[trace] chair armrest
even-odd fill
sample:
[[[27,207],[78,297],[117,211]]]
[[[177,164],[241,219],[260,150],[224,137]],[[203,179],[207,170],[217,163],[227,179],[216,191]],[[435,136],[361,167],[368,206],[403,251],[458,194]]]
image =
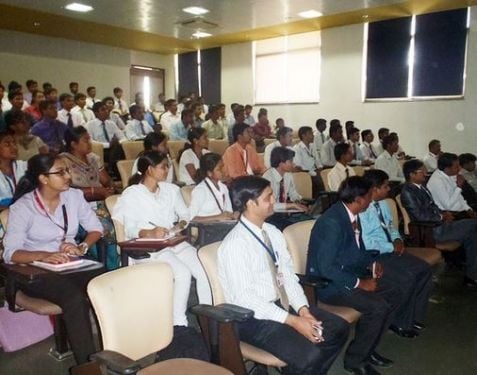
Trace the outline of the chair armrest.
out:
[[[224,303],[216,306],[216,308],[218,308],[224,311],[225,311],[233,316],[234,320],[239,321],[245,321],[253,317],[254,315],[254,311],[240,306],[226,303]]]
[[[317,276],[309,275],[297,274],[300,284],[304,286],[312,287],[316,289],[322,289],[329,285],[330,280]]]
[[[433,228],[442,225],[442,223],[441,222],[427,221],[413,221],[408,225],[417,226],[415,227]]]
[[[105,366],[116,373],[121,374],[127,375],[134,374],[141,369],[141,366],[135,361],[119,353],[114,351],[104,350],[91,355],[91,359]]]

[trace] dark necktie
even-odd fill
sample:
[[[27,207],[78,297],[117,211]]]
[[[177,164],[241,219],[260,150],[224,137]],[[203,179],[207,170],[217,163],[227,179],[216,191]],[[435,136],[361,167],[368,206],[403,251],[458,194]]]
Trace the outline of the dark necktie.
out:
[[[279,192],[279,203],[286,203],[286,197],[284,183],[284,179],[283,177],[280,181]]]
[[[322,145],[325,141],[325,138],[323,133],[320,133],[321,135]]]
[[[142,134],[142,135],[146,135],[145,129],[143,121],[140,121],[140,126]]]
[[[107,131],[106,126],[104,120],[101,124],[101,125],[103,132],[105,138],[107,142],[110,142],[110,138]]]
[[[371,144],[369,144],[369,148],[371,153],[371,156],[376,159],[377,157],[373,150],[373,148]]]
[[[357,160],[357,146],[355,142],[353,145],[353,147],[354,159]]]
[[[73,125],[72,116],[71,112],[68,112],[67,115],[68,118],[67,123],[68,128],[73,128]]]
[[[373,204],[378,214],[379,220],[380,220],[380,224],[382,228],[385,233],[387,240],[392,243],[392,238],[387,225],[384,219],[381,208],[378,201]]]
[[[346,177],[347,180],[349,177],[349,169],[347,166],[345,169]]]
[[[120,98],[118,101],[118,105],[119,109],[121,112],[122,114],[122,104]]]

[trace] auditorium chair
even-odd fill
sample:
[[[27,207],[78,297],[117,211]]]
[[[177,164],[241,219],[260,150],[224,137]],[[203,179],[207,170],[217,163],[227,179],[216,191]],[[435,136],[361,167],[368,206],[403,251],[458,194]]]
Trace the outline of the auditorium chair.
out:
[[[188,185],[181,187],[181,193],[186,206],[189,206],[191,202],[191,197],[192,191],[195,187],[195,185]]]
[[[216,153],[222,156],[229,145],[229,144],[228,140],[224,139],[223,140],[219,139],[209,139],[209,143],[208,150],[214,153]]]
[[[338,201],[338,193],[336,192],[331,191],[331,190],[329,186],[328,176],[331,170],[331,168],[327,168],[320,171],[320,175],[322,180],[325,192],[320,193],[320,197],[322,206],[322,212],[326,211],[329,207]]]
[[[142,151],[144,151],[144,144],[142,140],[138,140],[134,141],[126,141],[122,143],[121,144],[125,155],[125,159],[128,160],[135,160]]]
[[[131,159],[127,160],[121,160],[117,162],[117,166],[120,176],[123,189],[125,189],[128,185],[129,180],[132,175],[132,168],[134,164],[135,160],[136,159]]]
[[[292,174],[295,185],[297,192],[301,195],[303,199],[309,200],[313,200],[312,189],[312,184],[311,177],[308,172],[293,172]]]
[[[104,148],[103,144],[99,142],[91,141],[92,147],[92,152],[99,156],[100,159],[103,163],[104,161]]]
[[[168,141],[167,144],[169,149],[170,157],[174,160],[176,160],[179,153],[184,147],[184,146],[186,142],[184,141]]]

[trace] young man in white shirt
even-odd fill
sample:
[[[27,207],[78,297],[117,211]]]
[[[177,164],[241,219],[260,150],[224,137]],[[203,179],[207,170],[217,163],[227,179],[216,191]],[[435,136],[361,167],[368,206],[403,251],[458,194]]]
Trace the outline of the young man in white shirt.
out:
[[[317,119],[315,125],[317,130],[314,133],[314,146],[317,152],[319,153],[322,149],[323,145],[329,138],[325,133],[326,127],[327,127],[327,123],[326,119],[320,118],[321,119]]]
[[[475,155],[470,153],[465,153],[460,155],[459,156],[459,163],[461,167],[459,174],[463,176],[471,187],[477,192],[477,178],[476,163],[477,159]]]
[[[332,167],[336,164],[336,160],[334,156],[334,147],[339,143],[343,142],[344,138],[343,137],[343,130],[341,125],[338,120],[338,122],[334,122],[330,123],[330,128],[329,132],[330,136],[330,139],[324,143],[320,153],[321,160],[322,164],[326,167]]]
[[[76,104],[76,105],[71,111],[74,113],[79,113],[83,119],[85,124],[92,120],[96,119],[95,118],[94,112],[86,107],[86,95],[82,93],[79,93],[75,95],[74,100]]]
[[[245,123],[251,126],[254,126],[256,122],[252,114],[252,109],[253,109],[252,105],[248,104],[244,106],[245,112],[245,116],[244,123]]]
[[[87,92],[86,105],[89,109],[93,110],[93,105],[98,102],[100,102],[100,100],[96,98],[96,88],[93,86],[91,86],[87,88]]]
[[[129,110],[131,117],[126,126],[124,132],[127,139],[132,141],[144,139],[148,133],[154,132],[153,130],[147,121],[144,120],[144,111],[143,107],[136,105],[132,105]]]
[[[69,128],[73,127],[77,127],[85,124],[86,123],[84,119],[80,113],[72,111],[75,104],[74,99],[72,95],[67,93],[60,94],[59,100],[61,104],[62,109],[58,111],[57,118],[60,121],[68,125]]]
[[[324,190],[323,183],[321,179],[320,172],[323,168],[323,166],[320,157],[313,144],[314,137],[312,128],[307,126],[299,128],[298,134],[300,141],[298,144],[294,146],[295,155],[294,162],[296,166],[309,173],[312,181],[312,195],[315,200],[318,196],[319,192]]]
[[[429,142],[428,148],[429,152],[423,157],[423,161],[428,173],[432,173],[433,172],[437,169],[438,159],[439,157],[442,153],[441,148],[441,144],[439,140],[434,139]]]
[[[154,106],[154,110],[155,112],[159,112],[161,113],[165,111],[165,95],[162,93],[161,92],[158,96],[158,101]]]
[[[114,109],[114,99],[111,97],[104,97],[102,101],[106,106],[108,110],[110,120],[113,121],[120,130],[124,131],[124,130],[126,126],[124,122],[118,113],[116,113],[120,111]]]
[[[264,163],[266,168],[270,168],[271,164],[270,160],[272,152],[276,147],[285,147],[294,150],[291,146],[293,139],[293,129],[286,127],[282,127],[277,132],[277,140],[274,142],[269,144],[265,147],[264,156]]]
[[[373,146],[374,136],[372,130],[368,129],[361,131],[361,135],[362,143],[360,147],[362,153],[365,158],[373,162],[375,161],[377,157],[377,153],[375,151]]]
[[[374,150],[377,156],[378,156],[385,151],[383,147],[382,142],[385,137],[389,136],[389,129],[383,127],[378,129],[378,144],[374,146]]]
[[[237,325],[238,332],[242,341],[269,352],[287,363],[286,373],[306,375],[326,373],[343,346],[348,336],[348,323],[335,315],[325,312],[314,306],[309,306],[303,291],[294,272],[292,262],[282,233],[272,225],[264,222],[273,212],[274,201],[273,192],[268,181],[260,177],[246,176],[234,181],[231,188],[232,203],[241,214],[240,221],[224,239],[218,251],[218,274],[226,302],[234,304],[254,311],[254,317]]]
[[[344,143],[340,143],[335,146],[334,151],[337,162],[333,168],[330,171],[328,175],[328,184],[331,191],[338,191],[342,182],[352,176],[355,176],[355,172],[353,168],[348,165],[352,160],[353,156],[350,144]]]
[[[109,114],[106,105],[101,102],[97,102],[93,107],[96,119],[90,121],[85,125],[92,140],[103,144],[104,149],[114,148],[112,146],[119,146],[119,143],[126,141],[124,134],[116,125],[115,123],[108,119]]]
[[[390,135],[383,138],[382,143],[384,150],[378,157],[375,162],[375,169],[380,169],[387,173],[391,182],[396,182],[400,183],[404,182],[404,177],[401,164],[395,156],[399,148],[399,142],[397,136],[393,135]]]
[[[350,164],[355,165],[359,165],[368,166],[373,164],[373,162],[364,156],[361,150],[359,142],[360,134],[360,130],[354,127],[349,130],[349,135],[347,143],[350,145],[353,156],[353,158]]]
[[[177,103],[175,99],[170,99],[165,102],[165,108],[167,111],[163,113],[161,117],[160,118],[160,123],[162,127],[163,131],[169,132],[171,125],[176,124],[174,123],[180,122],[181,119],[179,114],[178,113],[178,108]]]
[[[465,200],[462,194],[462,188],[465,182],[465,178],[459,174],[460,167],[458,157],[456,154],[448,153],[444,153],[439,157],[438,164],[438,169],[436,169],[430,178],[427,184],[427,188],[431,193],[434,200],[438,207],[443,211],[449,211],[457,213],[465,217],[476,218],[477,216]]]
[[[220,116],[219,109],[218,105],[209,105],[209,118],[207,121],[203,122],[201,127],[207,130],[209,139],[224,139],[225,135],[223,123],[220,120]]]
[[[118,110],[120,114],[120,116],[123,116],[128,115],[128,105],[126,101],[122,98],[123,94],[123,90],[119,87],[115,87],[113,90],[114,100],[114,109]]]

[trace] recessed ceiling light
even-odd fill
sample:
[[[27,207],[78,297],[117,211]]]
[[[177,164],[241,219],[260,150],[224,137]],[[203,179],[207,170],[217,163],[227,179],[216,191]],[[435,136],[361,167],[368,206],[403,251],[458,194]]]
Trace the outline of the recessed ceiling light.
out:
[[[198,31],[197,31],[192,34],[193,37],[199,39],[199,38],[203,38],[210,37],[212,34],[206,32]]]
[[[189,13],[195,15],[201,15],[205,14],[209,12],[210,11],[204,8],[195,6],[190,6],[192,7],[183,8],[182,10],[187,13]]]
[[[323,14],[320,12],[313,9],[310,10],[304,11],[303,11],[297,14],[301,17],[304,18],[314,18],[321,17]]]
[[[65,9],[78,12],[88,12],[93,10],[93,8],[92,6],[79,3],[71,3],[67,5],[66,4]]]

